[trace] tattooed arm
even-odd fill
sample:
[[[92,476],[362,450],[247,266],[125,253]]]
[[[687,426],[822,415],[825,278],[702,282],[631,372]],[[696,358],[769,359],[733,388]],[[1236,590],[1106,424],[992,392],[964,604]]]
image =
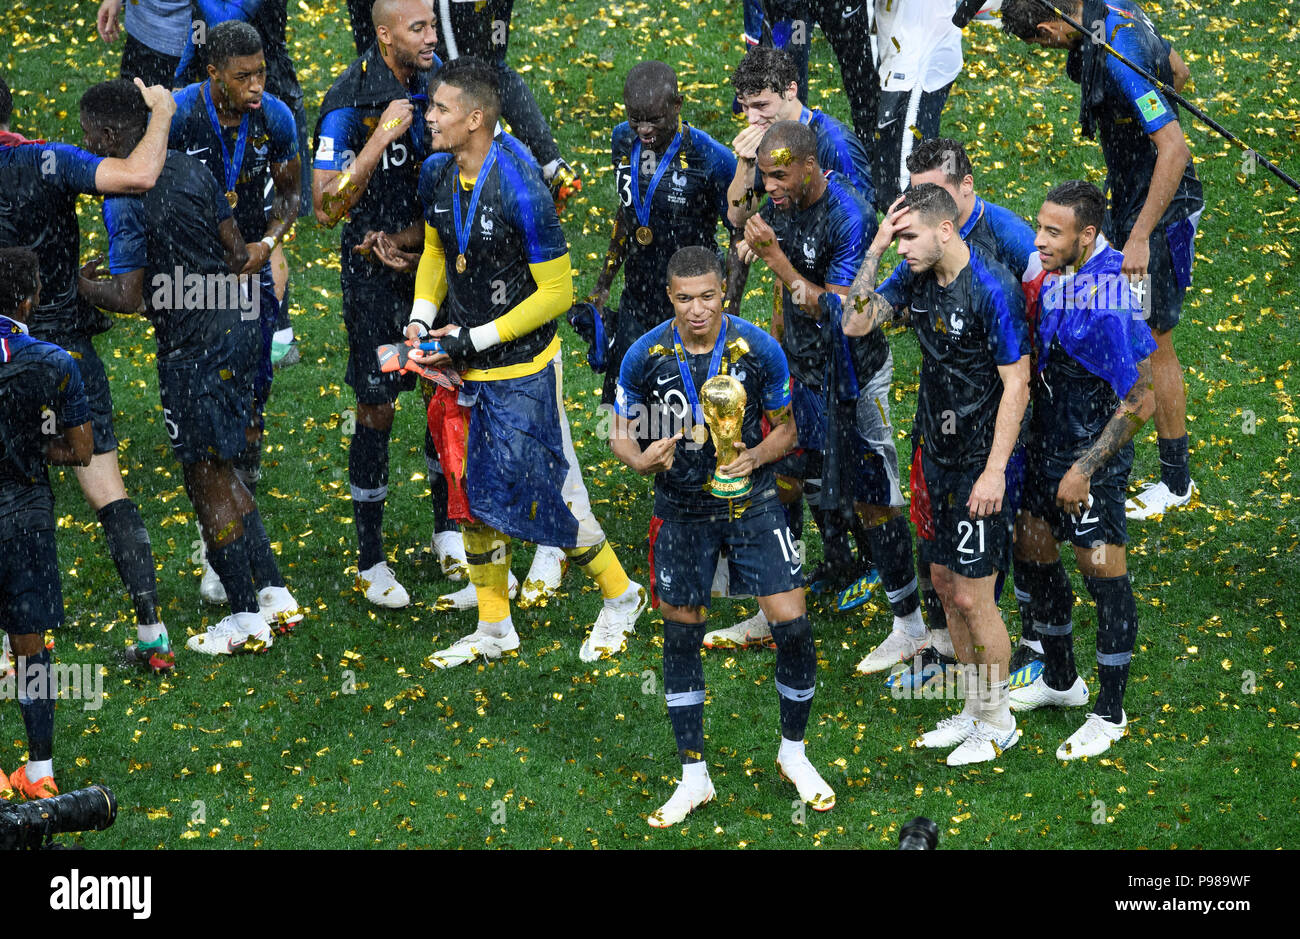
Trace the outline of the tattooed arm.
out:
[[[848,336],[865,336],[891,318],[893,313],[893,306],[885,298],[874,291],[877,273],[883,253],[874,242],[869,249],[849,291],[844,307],[843,332]]]
[[[1069,512],[1078,512],[1087,507],[1091,476],[1104,465],[1128,442],[1153,414],[1155,404],[1151,363],[1148,357],[1137,364],[1138,377],[1114,414],[1091,447],[1079,458],[1062,479],[1057,492],[1057,504]]]

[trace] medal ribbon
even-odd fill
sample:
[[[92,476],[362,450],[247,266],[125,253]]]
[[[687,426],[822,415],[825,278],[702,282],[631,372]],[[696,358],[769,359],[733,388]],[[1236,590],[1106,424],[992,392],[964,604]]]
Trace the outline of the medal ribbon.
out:
[[[249,114],[244,112],[239,126],[234,157],[232,159],[225,142],[224,135],[215,106],[210,93],[210,81],[203,84],[203,97],[210,121],[220,145],[224,163],[227,192],[234,191],[237,183],[245,152],[248,134]]]
[[[635,215],[640,226],[648,227],[652,200],[658,185],[680,148],[682,141],[682,132],[678,131],[669,145],[664,156],[659,162],[648,186],[645,199],[641,200],[639,183],[641,143],[639,137],[632,146],[630,170],[631,178],[630,188]]]
[[[467,212],[468,216],[463,225],[460,201],[462,187],[458,166],[457,170],[452,202],[454,224],[459,254],[463,256],[467,250],[470,233],[480,197],[484,184],[495,163],[497,155],[497,144],[494,140],[476,178]]]
[[[674,323],[672,333],[675,353],[686,396],[691,409],[693,419],[695,424],[705,425],[704,413],[698,399],[698,393],[687,360],[687,354],[682,343],[675,324]],[[711,357],[708,371],[706,375],[706,381],[718,374],[723,354],[729,322],[729,316],[724,314],[718,337]]]

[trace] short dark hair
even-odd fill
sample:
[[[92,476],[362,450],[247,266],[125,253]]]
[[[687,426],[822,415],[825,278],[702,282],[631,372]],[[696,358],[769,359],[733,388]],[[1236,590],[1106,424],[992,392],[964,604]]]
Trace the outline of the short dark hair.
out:
[[[231,58],[255,55],[263,52],[264,48],[260,35],[252,25],[241,20],[227,20],[208,30],[206,44],[207,62],[220,70]]]
[[[22,303],[36,295],[39,289],[39,259],[33,250],[22,247],[0,249],[0,315],[10,316],[16,313]]]
[[[8,86],[2,78],[0,78],[0,125],[7,125],[12,117],[13,107],[12,95]]]
[[[493,123],[501,114],[501,100],[496,71],[483,60],[475,56],[465,55],[446,62],[431,80],[431,87],[435,88],[440,84],[447,84],[458,89],[468,100],[472,107],[482,109]]]
[[[794,58],[786,51],[772,47],[759,46],[749,50],[733,72],[732,81],[737,96],[748,96],[770,90],[778,94],[784,94],[790,83],[799,80]]]
[[[148,124],[149,110],[139,89],[132,81],[125,79],[116,79],[92,85],[81,97],[79,106],[82,115],[95,124],[114,128],[120,131],[135,129],[143,130]]]
[[[1046,3],[1041,0],[1004,0],[1000,12],[1003,31],[1027,42],[1038,36],[1038,24],[1060,19],[1056,12]],[[1075,0],[1057,0],[1057,6],[1072,10],[1076,8]]]
[[[911,175],[939,169],[944,171],[946,181],[952,184],[958,184],[968,175],[973,175],[973,167],[962,143],[952,138],[931,138],[918,143],[907,157],[906,168]]]
[[[924,183],[909,189],[903,199],[902,205],[907,207],[925,222],[934,225],[945,220],[955,223],[958,216],[958,208],[955,201],[945,188],[933,183]]]
[[[801,163],[809,156],[817,157],[817,137],[815,131],[798,121],[778,121],[771,125],[760,140],[758,151],[771,153],[780,148],[788,149],[788,163]]]
[[[671,257],[667,267],[667,278],[670,283],[675,278],[682,279],[713,274],[723,280],[723,269],[716,252],[706,247],[697,245],[680,248]]]
[[[637,95],[644,96],[653,95],[665,92],[671,97],[678,96],[678,85],[676,73],[669,65],[657,60],[646,60],[635,65],[628,71],[623,88],[624,99]]]
[[[1105,196],[1097,186],[1084,180],[1070,180],[1053,187],[1045,196],[1044,201],[1072,209],[1079,231],[1091,225],[1100,233],[1102,227],[1106,206]]]

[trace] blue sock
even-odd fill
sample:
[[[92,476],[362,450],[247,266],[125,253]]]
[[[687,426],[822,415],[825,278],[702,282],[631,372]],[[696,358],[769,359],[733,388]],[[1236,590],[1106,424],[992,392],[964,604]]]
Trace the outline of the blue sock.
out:
[[[1176,439],[1157,438],[1161,468],[1161,479],[1173,494],[1181,496],[1187,493],[1191,484],[1189,465],[1189,436],[1185,435]]]
[[[134,604],[137,622],[142,625],[158,623],[156,576],[150,538],[137,506],[127,497],[110,503],[99,510],[97,515],[105,534],[109,552]]]
[[[1097,652],[1099,691],[1093,711],[1113,723],[1119,723],[1123,715],[1123,702],[1137,630],[1137,609],[1129,578],[1126,574],[1115,578],[1084,578],[1086,587],[1096,602],[1098,619]]]
[[[51,759],[54,727],[54,713],[57,690],[54,686],[54,678],[51,667],[51,655],[47,648],[42,647],[39,654],[16,659],[16,667],[20,676],[25,674],[27,687],[18,689],[20,708],[26,729],[29,752],[29,761],[34,762]]]
[[[775,676],[775,682],[779,696],[780,719],[782,736],[791,741],[803,741],[812,705],[812,699],[815,692],[816,654],[810,623],[805,615],[793,620],[771,624],[772,636],[777,646]]]
[[[388,447],[390,432],[377,430],[357,423],[349,451],[349,472],[355,524],[359,547],[358,570],[366,570],[384,561],[382,529],[389,470]]]
[[[283,587],[285,583],[279,571],[277,562],[258,510],[255,508],[243,517],[243,524],[253,584],[258,591],[267,587]]]
[[[223,547],[208,547],[207,555],[209,563],[217,574],[226,592],[231,613],[250,612],[257,613],[259,608],[253,584],[247,544],[243,535]]]
[[[666,702],[681,762],[685,764],[703,761],[703,711],[705,696],[704,674],[700,652],[706,628],[702,625],[680,623],[664,619],[663,676]]]

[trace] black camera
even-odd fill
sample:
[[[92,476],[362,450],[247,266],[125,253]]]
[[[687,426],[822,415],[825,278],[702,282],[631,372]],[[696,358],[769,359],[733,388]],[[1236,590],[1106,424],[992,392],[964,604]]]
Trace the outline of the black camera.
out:
[[[0,801],[0,850],[40,849],[51,836],[62,833],[105,830],[113,824],[118,809],[113,793],[106,786],[97,785],[48,798],[30,801],[20,804]]]
[[[935,822],[928,818],[922,817],[917,817],[906,823],[900,830],[898,850],[933,850],[937,847],[938,837],[938,828]]]

